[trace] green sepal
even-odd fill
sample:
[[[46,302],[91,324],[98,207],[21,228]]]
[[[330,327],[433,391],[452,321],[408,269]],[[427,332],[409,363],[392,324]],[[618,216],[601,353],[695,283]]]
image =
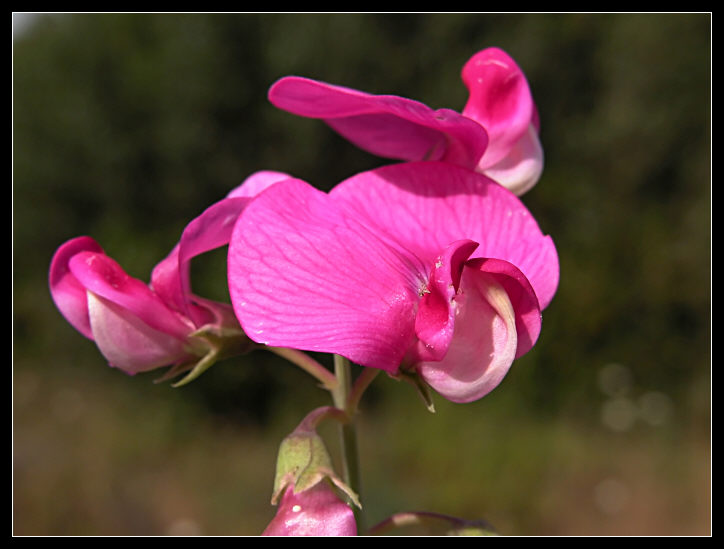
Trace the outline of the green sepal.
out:
[[[250,340],[246,334],[239,329],[231,328],[224,328],[209,324],[202,327],[189,335],[189,351],[201,358],[195,362],[190,361],[174,365],[162,376],[154,381],[161,382],[173,378],[187,371],[189,373],[181,379],[171,385],[175,388],[183,386],[194,380],[220,360],[234,356],[243,355],[261,346]]]
[[[413,386],[425,405],[428,411],[432,413],[436,412],[429,385],[415,372],[401,369],[395,374],[387,374],[393,379],[397,381],[405,381]]]
[[[334,416],[339,419],[345,417],[342,411],[332,407],[325,407],[317,409],[308,415],[295,430],[282,440],[277,457],[276,471],[271,503],[276,504],[285,490],[291,486],[296,494],[308,490],[326,479],[340,490],[356,505],[361,508],[358,495],[335,473],[329,453],[323,440],[318,434],[315,429],[316,424],[324,417]]]

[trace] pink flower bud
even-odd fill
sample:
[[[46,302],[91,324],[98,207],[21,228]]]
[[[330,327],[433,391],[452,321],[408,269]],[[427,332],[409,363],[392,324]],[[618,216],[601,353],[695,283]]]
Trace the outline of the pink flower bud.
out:
[[[350,506],[343,502],[329,483],[322,480],[311,488],[295,494],[293,486],[288,487],[284,493],[275,516],[263,532],[263,536],[357,536],[357,528],[353,511]]]

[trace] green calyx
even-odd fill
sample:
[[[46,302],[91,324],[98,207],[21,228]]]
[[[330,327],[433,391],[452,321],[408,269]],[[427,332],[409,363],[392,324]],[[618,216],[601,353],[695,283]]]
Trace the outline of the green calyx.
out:
[[[358,496],[334,471],[331,458],[323,440],[313,428],[322,417],[336,416],[339,411],[331,407],[326,407],[313,412],[290,434],[281,441],[277,459],[276,473],[271,503],[276,504],[287,487],[293,487],[294,493],[299,493],[310,489],[322,481],[326,479],[345,494],[353,504],[361,508]]]
[[[199,357],[197,361],[188,361],[171,367],[157,382],[164,381],[175,377],[183,373],[188,372],[182,379],[171,385],[176,388],[183,386],[194,380],[216,363],[221,360],[232,357],[245,354],[259,347],[259,345],[250,340],[246,334],[240,329],[232,328],[227,328],[209,324],[202,327],[189,335],[189,352]]]

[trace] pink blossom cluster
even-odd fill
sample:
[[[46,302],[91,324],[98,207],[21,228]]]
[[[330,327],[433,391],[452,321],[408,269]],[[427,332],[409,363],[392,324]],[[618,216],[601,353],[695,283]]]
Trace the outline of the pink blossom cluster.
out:
[[[488,48],[474,55],[461,70],[470,97],[461,112],[448,109],[434,110],[416,101],[391,95],[376,95],[296,76],[284,77],[271,86],[268,99],[277,107],[297,115],[321,120],[362,150],[397,162],[348,177],[326,194],[304,181],[280,172],[260,171],[191,222],[170,254],[153,269],[149,285],[129,276],[91,237],[78,237],[59,247],[50,268],[50,291],[59,310],[78,331],[94,341],[110,364],[132,374],[171,365],[173,373],[208,367],[208,360],[222,357],[227,338],[245,352],[263,345],[338,354],[359,365],[396,375],[411,374],[454,403],[478,400],[500,384],[515,359],[530,351],[540,335],[542,314],[558,289],[559,267],[556,248],[519,197],[538,182],[543,166],[538,114],[525,76],[513,59],[500,49]],[[282,495],[278,513],[265,534],[355,534],[356,528],[351,510],[326,480],[296,494],[291,488]],[[228,244],[229,304],[210,301],[192,293],[189,263],[199,254]]]

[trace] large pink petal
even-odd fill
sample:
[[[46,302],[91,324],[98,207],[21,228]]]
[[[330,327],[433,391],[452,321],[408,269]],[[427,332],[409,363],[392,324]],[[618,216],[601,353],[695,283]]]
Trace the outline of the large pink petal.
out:
[[[476,121],[486,128],[490,141],[479,168],[484,170],[496,164],[506,157],[527,130],[533,119],[534,113],[534,105],[528,83],[523,72],[508,54],[497,48],[488,48],[477,53],[466,63],[462,70],[462,78],[470,93],[462,114]]]
[[[293,487],[288,488],[284,493],[275,516],[263,532],[263,536],[357,536],[357,529],[353,511],[350,506],[343,502],[327,482],[323,481],[309,489],[299,493],[294,493]]]
[[[502,259],[510,263],[520,270],[533,287],[542,310],[548,305],[557,288],[559,272],[558,257],[552,240],[543,234],[531,213],[513,193],[481,174],[442,162],[418,162],[397,164],[358,174],[337,185],[329,194],[380,232],[393,235],[427,264],[433,264],[437,253],[451,242],[468,239],[480,244],[471,257]]]
[[[87,290],[123,308],[153,329],[183,340],[194,328],[166,306],[156,294],[145,284],[139,280],[129,276],[112,258],[100,253],[81,252],[74,255],[69,262],[69,269],[81,285]]]
[[[229,282],[232,304],[244,331],[255,341],[269,345],[340,354],[361,365],[395,371],[408,348],[414,341],[414,324],[416,304],[427,281],[426,268],[419,260],[382,233],[375,233],[339,207],[331,197],[298,180],[289,179],[272,186],[251,202],[239,217],[232,236],[229,253]]]
[[[172,364],[190,355],[184,347],[184,342],[176,337],[152,328],[127,309],[111,301],[91,292],[87,292],[90,321],[95,342],[101,352],[111,365],[131,374],[142,372]]]
[[[291,76],[280,79],[269,90],[269,100],[276,106],[297,115],[324,120],[333,129],[359,147],[371,153],[384,157],[410,161],[419,160],[442,160],[472,168],[478,163],[488,145],[488,135],[482,126],[450,109],[434,110],[419,102],[392,95],[374,95],[305,78]]]
[[[456,312],[454,335],[444,358],[438,361],[419,362],[416,370],[430,386],[447,399],[456,402],[470,402],[483,397],[499,384],[509,369],[515,357],[518,344],[514,309],[504,288],[490,275],[478,270],[465,268],[462,275],[460,290],[455,298]]]
[[[104,253],[100,245],[93,238],[82,236],[70,240],[59,247],[52,259],[49,274],[49,284],[52,298],[61,313],[71,325],[88,338],[93,339],[88,313],[88,309],[86,293],[86,288],[78,281],[69,268],[69,262],[73,256],[81,252]]]

